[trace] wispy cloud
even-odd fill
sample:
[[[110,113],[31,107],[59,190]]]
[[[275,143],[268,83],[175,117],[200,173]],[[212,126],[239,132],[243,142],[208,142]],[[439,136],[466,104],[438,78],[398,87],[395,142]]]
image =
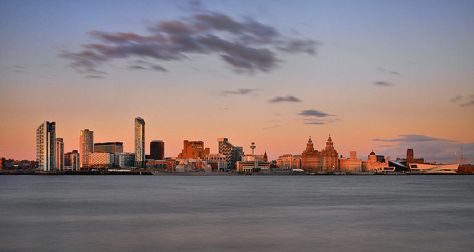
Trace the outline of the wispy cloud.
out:
[[[259,91],[259,89],[241,88],[242,89],[230,90],[226,90],[222,91],[222,94],[227,95],[249,95],[254,94]]]
[[[378,67],[377,69],[381,72],[393,75],[400,75],[400,73],[396,71],[386,69],[382,67]]]
[[[281,127],[281,125],[277,124],[269,126],[266,127],[263,127],[262,130],[267,130]]]
[[[451,101],[452,102],[457,104],[461,107],[467,107],[474,106],[474,94],[470,95],[458,95],[452,98]]]
[[[432,137],[424,135],[414,134],[402,134],[395,138],[377,138],[373,139],[373,141],[382,142],[423,142],[438,141],[451,142],[451,140],[439,138]]]
[[[163,67],[159,65],[154,64],[143,60],[137,60],[132,63],[134,64],[130,66],[127,68],[134,70],[152,70],[160,72],[166,72],[167,70]]]
[[[278,52],[293,53],[305,53],[311,55],[316,55],[318,42],[310,39],[301,39],[286,36],[279,32],[276,27],[264,24],[251,18],[237,19],[221,13],[199,10],[191,16],[181,19],[161,21],[148,26],[149,34],[140,34],[132,32],[116,32],[92,31],[88,33],[96,42],[82,45],[82,50],[76,52],[62,51],[61,55],[71,61],[71,67],[82,73],[96,73],[101,65],[114,59],[145,58],[161,61],[179,61],[190,58],[189,54],[218,55],[223,61],[238,73],[246,73],[267,72],[276,68],[278,64],[282,62],[279,58]]]
[[[385,87],[393,86],[395,84],[389,83],[391,82],[381,81],[377,81],[373,83],[376,84],[374,85]]]
[[[294,103],[298,103],[302,100],[294,96],[290,95],[287,96],[279,96],[272,98],[274,99],[269,100],[270,103],[280,103],[285,102]]]

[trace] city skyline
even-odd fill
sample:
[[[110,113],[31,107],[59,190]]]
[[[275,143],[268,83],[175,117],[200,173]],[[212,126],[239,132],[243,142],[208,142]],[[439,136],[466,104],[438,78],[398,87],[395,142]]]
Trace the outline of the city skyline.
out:
[[[329,134],[333,137],[337,151],[347,157],[353,149],[363,158],[373,150],[393,157],[404,156],[407,148],[413,148],[429,161],[452,162],[462,153],[471,163],[474,159],[474,68],[473,1],[459,1],[452,3],[425,1],[376,1],[346,2],[298,1],[290,8],[283,2],[195,1],[193,5],[187,1],[138,2],[52,2],[0,2],[0,14],[2,46],[0,52],[0,115],[16,122],[0,125],[0,155],[9,158],[35,160],[34,132],[38,124],[46,120],[56,122],[56,136],[64,139],[64,153],[79,148],[79,132],[85,128],[94,131],[94,142],[123,142],[125,152],[134,152],[133,118],[140,116],[147,121],[145,147],[153,140],[162,139],[166,144],[166,156],[178,156],[184,139],[204,141],[214,154],[218,149],[217,138],[226,137],[249,153],[248,144],[252,142],[267,150],[270,160],[287,153],[299,154],[304,150],[308,136],[312,136],[316,149],[322,149]],[[154,43],[150,50],[167,49],[172,55],[154,55],[146,51],[138,53],[117,41],[145,48],[145,42],[160,34],[169,40],[171,32],[195,42],[199,48],[168,48],[166,43]],[[99,58],[76,57],[83,51],[97,53]],[[98,48],[116,48],[121,54],[107,54]],[[190,25],[198,25],[201,33],[195,34]],[[254,52],[243,59],[238,56]]]

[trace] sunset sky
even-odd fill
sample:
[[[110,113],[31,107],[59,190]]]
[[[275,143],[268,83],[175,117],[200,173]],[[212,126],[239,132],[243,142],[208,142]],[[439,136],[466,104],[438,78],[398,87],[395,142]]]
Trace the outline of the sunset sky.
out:
[[[133,152],[134,117],[140,116],[146,120],[146,153],[151,140],[165,140],[166,156],[176,156],[181,150],[183,140],[203,140],[212,153],[217,153],[217,138],[228,137],[230,142],[249,152],[250,141],[256,143],[258,153],[266,150],[272,160],[285,153],[299,154],[304,150],[308,137],[312,136],[316,149],[322,149],[330,133],[339,153],[348,156],[350,150],[357,150],[359,158],[365,159],[371,150],[395,158],[404,156],[407,147],[414,148],[416,157],[424,157],[428,161],[453,162],[462,151],[466,160],[474,163],[474,0],[434,1],[274,1],[39,1],[4,1],[0,6],[0,157],[34,160],[35,156],[35,129],[45,120],[56,122],[57,137],[64,137],[65,151],[78,149],[80,129],[94,130],[94,142],[123,141],[125,151]]]

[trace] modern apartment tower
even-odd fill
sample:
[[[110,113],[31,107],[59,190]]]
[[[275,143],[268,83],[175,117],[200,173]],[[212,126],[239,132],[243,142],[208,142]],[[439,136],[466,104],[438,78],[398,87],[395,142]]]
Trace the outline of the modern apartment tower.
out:
[[[80,155],[80,169],[88,167],[89,163],[89,155],[94,152],[93,135],[93,131],[92,131],[88,129],[85,129],[80,131],[80,141],[79,145],[80,149],[79,151]]]
[[[135,120],[135,159],[136,167],[143,168],[145,165],[145,122],[143,118],[137,117]]]
[[[46,121],[37,128],[36,133],[36,159],[38,163],[38,166],[41,171],[56,171],[56,141],[55,126],[55,122],[50,122]]]
[[[235,168],[235,164],[237,161],[241,161],[243,154],[243,147],[234,146],[229,142],[228,138],[218,138],[218,153],[226,156],[227,165],[228,169],[232,169]]]
[[[164,160],[164,142],[160,140],[155,140],[150,142],[150,158],[156,160]]]
[[[63,138],[56,138],[56,168],[59,172],[60,171],[64,170],[64,145]]]

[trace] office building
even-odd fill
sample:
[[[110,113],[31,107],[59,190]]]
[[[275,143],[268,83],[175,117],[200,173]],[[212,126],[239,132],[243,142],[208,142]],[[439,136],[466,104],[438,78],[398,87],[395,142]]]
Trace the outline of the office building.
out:
[[[75,171],[79,170],[80,168],[80,159],[79,152],[76,150],[71,151],[73,152],[68,152],[64,154],[64,170]]]
[[[36,158],[38,165],[39,170],[44,171],[56,171],[56,141],[55,126],[55,122],[50,122],[46,121],[40,125],[36,130]]]
[[[150,142],[150,159],[157,160],[164,160],[164,151],[165,149],[164,142],[160,140],[155,140]]]
[[[93,137],[93,131],[92,131],[88,129],[85,129],[80,131],[80,141],[79,145],[80,151],[79,149],[80,157],[80,167],[81,169],[85,168],[89,166],[89,155],[94,152]]]
[[[135,166],[135,154],[133,153],[116,153],[115,156],[115,161],[119,168],[130,168]]]
[[[351,151],[350,153],[350,157],[348,158],[340,158],[339,161],[339,171],[349,173],[357,173],[362,172],[362,160],[358,159],[357,156],[356,151]]]
[[[320,155],[319,151],[314,148],[314,145],[312,140],[309,136],[306,149],[302,152],[301,157],[301,167],[304,171],[308,172],[315,173],[320,171]]]
[[[113,153],[111,154],[122,153],[123,151],[123,143],[121,142],[106,142],[102,143],[94,143],[94,152],[103,153]]]
[[[321,158],[322,163],[321,161],[322,166],[321,168],[322,172],[329,173],[338,171],[338,164],[339,166],[338,157],[338,153],[335,149],[332,140],[331,136],[329,134],[329,137],[326,143],[326,147],[320,152]]]
[[[56,138],[56,169],[60,171],[64,169],[64,145],[63,138]]]
[[[277,160],[276,159],[276,164],[278,168],[286,170],[299,169],[301,169],[301,155],[284,154],[284,155],[279,156]]]
[[[89,167],[94,168],[109,168],[113,167],[115,158],[114,154],[108,153],[107,153],[94,152],[89,154],[89,160],[88,158],[89,163]]]
[[[136,167],[141,168],[143,168],[145,164],[145,123],[144,119],[143,119],[139,117],[135,118],[135,129],[134,127],[135,135],[135,159]]]
[[[204,147],[204,142],[202,141],[192,141],[184,140],[183,143],[183,147],[182,151],[178,156],[178,158],[183,159],[203,159],[210,154],[210,149]]]

